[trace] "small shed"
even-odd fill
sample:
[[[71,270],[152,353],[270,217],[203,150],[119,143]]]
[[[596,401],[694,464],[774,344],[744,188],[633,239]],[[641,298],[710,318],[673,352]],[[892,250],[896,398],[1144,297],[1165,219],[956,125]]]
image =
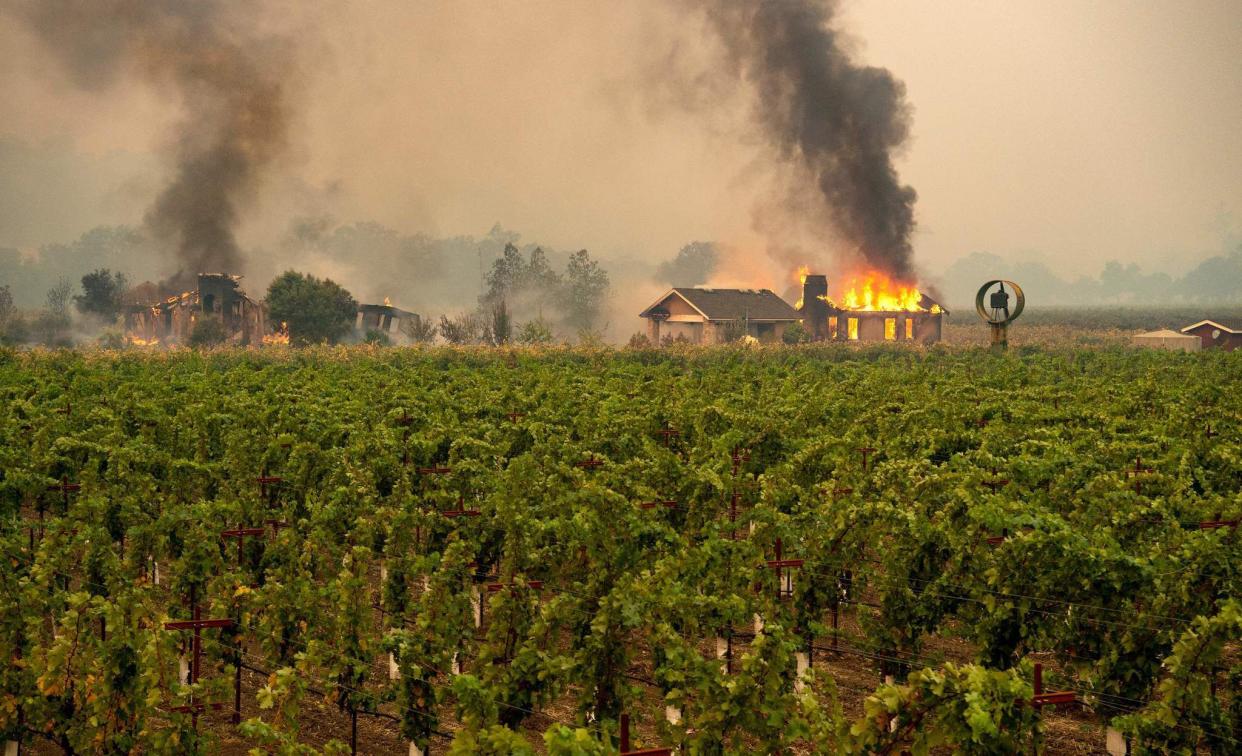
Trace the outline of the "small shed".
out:
[[[1138,334],[1132,337],[1133,346],[1172,351],[1192,352],[1201,349],[1201,342],[1198,337],[1180,333],[1167,329],[1163,329],[1146,333]]]
[[[1182,334],[1190,335],[1199,338],[1202,348],[1219,348],[1229,352],[1242,346],[1242,321],[1234,319],[1219,319],[1206,319],[1180,329]]]
[[[677,287],[669,291],[639,314],[648,321],[648,338],[656,345],[660,344],[662,337],[683,338],[695,344],[713,344],[722,342],[725,327],[738,322],[745,328],[746,334],[762,342],[776,342],[782,338],[785,328],[802,320],[801,314],[769,289],[733,289]]]

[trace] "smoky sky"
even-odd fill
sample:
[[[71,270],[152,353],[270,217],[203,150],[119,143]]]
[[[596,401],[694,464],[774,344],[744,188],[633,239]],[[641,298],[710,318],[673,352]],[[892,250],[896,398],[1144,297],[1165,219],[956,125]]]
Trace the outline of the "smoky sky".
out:
[[[791,265],[806,261],[830,276],[841,273],[836,257],[858,243],[846,242],[795,137],[769,138],[749,58],[735,54],[708,12],[732,7],[703,0],[632,0],[623,4],[574,0],[368,0],[141,3],[103,3],[186,27],[183,58],[212,46],[194,36],[235,49],[273,91],[285,120],[231,197],[236,245],[248,253],[247,290],[262,291],[267,273],[290,267],[333,277],[358,290],[380,290],[391,276],[360,261],[312,257],[282,245],[295,218],[328,215],[340,222],[375,221],[407,235],[483,237],[496,222],[547,248],[590,249],[619,277],[624,265],[642,280],[691,239],[721,242],[721,270],[710,286],[767,286],[784,293]],[[837,51],[856,68],[885,67],[906,86],[910,134],[888,153],[901,181],[919,190],[912,246],[921,285],[978,251],[1015,264],[1042,262],[1067,279],[1097,275],[1109,259],[1177,276],[1242,237],[1242,150],[1235,148],[1242,115],[1242,58],[1236,51],[1242,7],[1236,0],[1187,0],[1183,2],[1047,0],[909,2],[905,0],[841,0],[824,19]],[[183,89],[170,74],[143,68],[131,22],[52,16],[65,2],[1,2],[0,33],[0,244],[34,260],[40,245],[71,241],[97,225],[135,225],[181,174],[182,155],[204,154],[185,120],[219,124],[231,108]],[[662,292],[631,284],[616,292],[631,331],[638,312]],[[740,53],[757,52],[756,31],[735,28]],[[176,271],[165,263],[156,272],[130,271],[138,279]],[[382,289],[417,309],[417,295]],[[790,123],[793,110],[776,109],[771,116]],[[177,251],[179,233],[156,248]],[[998,268],[978,275],[1008,277],[1014,271]],[[735,13],[764,11],[750,2]]]
[[[781,159],[795,164],[819,202],[800,206],[798,221],[812,225],[826,221],[857,258],[896,277],[908,280],[913,275],[911,236],[915,226],[914,206],[917,193],[899,179],[892,155],[904,145],[910,133],[911,110],[906,101],[904,85],[886,69],[855,63],[834,28],[836,0],[697,0],[723,43],[729,70],[744,78],[755,91],[754,114],[763,134]]]
[[[177,277],[169,284],[179,286],[199,272],[231,272],[243,270],[245,261],[235,234],[242,205],[252,197],[266,171],[287,146],[290,104],[286,86],[293,70],[287,41],[254,34],[246,4],[227,0],[90,0],[36,0],[4,4],[5,9],[32,29],[77,87],[105,92],[137,78],[166,97],[179,100],[184,112],[169,140],[172,174],[145,214],[144,221],[155,238],[163,240],[176,255]]]

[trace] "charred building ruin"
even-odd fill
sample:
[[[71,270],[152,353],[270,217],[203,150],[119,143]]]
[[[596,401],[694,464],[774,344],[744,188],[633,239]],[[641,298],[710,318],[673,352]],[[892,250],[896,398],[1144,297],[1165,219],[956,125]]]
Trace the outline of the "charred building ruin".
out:
[[[240,287],[240,275],[199,273],[197,289],[165,297],[151,304],[148,295],[157,289],[153,284],[145,283],[126,294],[126,328],[128,341],[141,345],[174,345],[187,343],[196,325],[205,318],[218,318],[224,327],[227,343],[234,345],[260,344],[269,334],[266,305],[248,296]]]

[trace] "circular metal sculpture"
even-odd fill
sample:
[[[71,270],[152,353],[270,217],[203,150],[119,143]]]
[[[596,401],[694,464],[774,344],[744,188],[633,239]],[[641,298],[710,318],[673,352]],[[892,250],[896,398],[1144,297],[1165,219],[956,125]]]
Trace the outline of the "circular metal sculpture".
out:
[[[980,317],[992,327],[992,348],[1003,349],[1007,348],[1007,326],[1020,315],[1025,305],[1025,297],[1019,285],[1014,282],[998,279],[989,281],[979,288],[976,298],[976,308]],[[1007,285],[1012,291],[1012,295],[1006,289]]]

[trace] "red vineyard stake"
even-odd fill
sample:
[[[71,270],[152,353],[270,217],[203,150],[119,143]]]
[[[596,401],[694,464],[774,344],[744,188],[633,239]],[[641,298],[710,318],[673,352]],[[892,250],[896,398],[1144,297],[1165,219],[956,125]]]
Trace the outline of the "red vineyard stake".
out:
[[[1240,521],[1236,519],[1232,520],[1219,520],[1203,521],[1197,524],[1200,530],[1204,530],[1226,528],[1234,528],[1238,527]]]
[[[751,457],[749,449],[745,449],[740,447],[734,447],[731,453],[732,469],[732,475],[736,478],[742,463],[750,461]]]
[[[244,558],[244,542],[246,537],[262,537],[266,535],[266,528],[245,528],[239,527],[235,529],[224,530],[221,534],[223,538],[236,538],[238,543],[237,560],[238,570],[242,569]],[[237,638],[238,648],[236,652],[236,662],[234,678],[234,706],[232,721],[234,725],[240,724],[241,718],[241,677],[240,638]]]
[[[666,500],[661,501],[656,501],[644,502],[639,505],[641,509],[647,510],[654,509],[658,507],[663,507],[669,509],[676,509],[680,507],[676,501]]]
[[[232,627],[235,623],[233,619],[202,619],[200,606],[197,601],[196,592],[192,589],[191,594],[192,620],[166,622],[163,627],[167,630],[192,630],[192,660],[189,671],[189,684],[192,686],[198,682],[201,671],[202,640],[201,630]],[[208,707],[192,697],[188,705],[172,707],[171,711],[192,714],[192,725],[196,731],[199,713]],[[224,705],[217,703],[209,705],[213,709],[221,709]]]
[[[662,429],[655,432],[655,435],[660,436],[664,447],[668,448],[670,444],[671,438],[681,435],[679,431],[668,427]]]
[[[283,483],[283,477],[263,475],[255,478],[255,482],[260,486],[260,493],[263,501],[269,503],[269,486],[274,486]]]
[[[870,472],[870,456],[878,450],[873,447],[865,446],[863,447],[859,447],[858,450],[862,456],[863,467],[865,472]]]
[[[982,481],[981,485],[988,488],[993,495],[1001,488],[1009,484],[1010,480],[1006,478],[1000,478],[996,476],[995,470],[992,471],[993,476],[990,480]]]
[[[850,487],[838,487],[831,491],[834,501],[842,496],[851,495],[854,491],[854,489]]]
[[[464,517],[475,517],[481,515],[481,511],[476,509],[466,509],[464,502],[464,494],[458,496],[457,509],[440,511],[441,515],[451,518]]]
[[[288,523],[283,520],[269,518],[264,520],[265,524],[271,527],[273,531],[273,537],[276,537],[282,527],[287,527]]]
[[[504,416],[512,423],[517,423],[518,421],[526,416],[525,413],[511,411]]]
[[[47,491],[54,492],[59,491],[62,495],[62,499],[66,509],[69,504],[69,494],[81,491],[81,484],[68,482],[67,476],[63,476],[59,484],[47,487]]]
[[[1004,542],[1008,537],[1004,535],[1000,535],[998,536],[991,536],[986,538],[985,541],[988,545],[996,546]]]
[[[782,549],[782,539],[777,538],[775,542],[775,553],[776,559],[767,561],[765,567],[775,570],[777,579],[777,590],[776,597],[778,601],[786,595],[792,596],[792,575],[789,576],[791,581],[787,591],[784,585],[782,570],[801,568],[804,563],[804,559],[784,559]]]
[[[419,475],[448,475],[453,470],[449,467],[439,466],[433,466],[431,467],[420,467],[416,469]]]
[[[1210,424],[1206,426],[1204,435],[1209,440],[1219,435],[1219,432],[1215,431],[1212,425]]]
[[[1043,689],[1042,672],[1042,664],[1036,663],[1034,667],[1034,694],[1030,704],[1037,708],[1047,705],[1053,706],[1072,703],[1076,700],[1076,694],[1071,691],[1044,693]]]
[[[1136,457],[1135,465],[1133,469],[1126,469],[1126,477],[1133,480],[1136,493],[1141,496],[1142,482],[1139,478],[1143,475],[1150,474],[1154,472],[1153,468],[1146,466],[1141,463],[1141,457]]]
[[[601,466],[605,463],[592,454],[585,460],[575,463],[575,467],[586,469],[594,469]]]
[[[731,494],[730,501],[729,517],[732,528],[730,534],[730,540],[737,540],[736,524],[738,503],[742,494],[735,491]]]

